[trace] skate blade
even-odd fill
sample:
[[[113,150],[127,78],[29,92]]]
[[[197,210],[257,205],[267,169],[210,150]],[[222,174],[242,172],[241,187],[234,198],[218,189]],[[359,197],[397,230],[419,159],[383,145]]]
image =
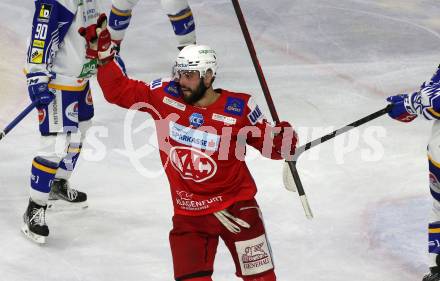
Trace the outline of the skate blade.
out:
[[[21,230],[24,235],[29,239],[34,242],[40,244],[44,244],[46,243],[46,239],[47,237],[36,234],[31,232],[26,224],[24,224]]]
[[[71,203],[61,199],[57,199],[59,200],[49,200],[47,203],[47,210],[54,211],[67,211],[80,210],[88,208],[88,203],[87,201],[78,203]]]

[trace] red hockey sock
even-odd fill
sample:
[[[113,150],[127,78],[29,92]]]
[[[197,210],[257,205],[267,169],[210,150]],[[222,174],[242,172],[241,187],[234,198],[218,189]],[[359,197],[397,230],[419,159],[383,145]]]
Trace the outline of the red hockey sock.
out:
[[[269,272],[261,276],[257,277],[242,277],[243,281],[276,281],[276,277],[274,272],[272,271]]]
[[[197,277],[183,280],[186,281],[213,281],[211,277],[209,276],[206,276],[202,277]]]

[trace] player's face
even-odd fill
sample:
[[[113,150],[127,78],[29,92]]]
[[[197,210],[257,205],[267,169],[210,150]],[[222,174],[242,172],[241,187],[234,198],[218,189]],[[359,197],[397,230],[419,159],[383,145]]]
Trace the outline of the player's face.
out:
[[[203,80],[200,76],[199,71],[178,71],[178,80],[182,90],[184,96],[183,98],[188,104],[193,104],[200,100],[203,96],[205,92],[206,88],[202,87]]]

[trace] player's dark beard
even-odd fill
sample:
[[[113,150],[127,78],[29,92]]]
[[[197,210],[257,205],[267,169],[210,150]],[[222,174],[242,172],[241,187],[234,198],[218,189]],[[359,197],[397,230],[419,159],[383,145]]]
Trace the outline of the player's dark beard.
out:
[[[207,88],[204,84],[203,79],[202,77],[196,90],[189,89],[187,89],[191,91],[191,95],[187,96],[183,95],[183,100],[189,104],[193,104],[192,105],[196,103],[203,98],[206,92]]]

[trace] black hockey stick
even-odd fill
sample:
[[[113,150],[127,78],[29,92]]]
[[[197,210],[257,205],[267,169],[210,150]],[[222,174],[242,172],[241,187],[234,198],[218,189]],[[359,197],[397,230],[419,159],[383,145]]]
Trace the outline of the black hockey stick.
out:
[[[16,125],[20,122],[35,108],[38,103],[38,101],[34,101],[29,105],[13,120],[6,126],[4,130],[0,131],[0,140],[4,138]]]
[[[289,165],[290,170],[292,174],[295,186],[295,187],[288,186],[287,188],[290,190],[303,190],[303,186],[297,170],[296,165],[298,159],[302,153],[316,146],[350,130],[364,124],[377,118],[387,113],[391,110],[393,105],[389,104],[384,108],[380,110],[362,118],[343,127],[330,133],[323,136],[305,144],[297,148],[293,157],[292,161],[286,161]]]
[[[333,138],[350,130],[354,128],[364,124],[377,118],[383,115],[388,113],[392,108],[393,104],[389,104],[384,108],[364,117],[345,126],[339,129],[334,131],[314,140],[307,143],[297,148],[293,157],[292,161],[296,162],[301,154],[306,151]]]
[[[268,106],[271,114],[272,118],[276,123],[280,121],[266,81],[254,47],[252,40],[239,4],[239,0],[232,0],[233,6],[241,28],[243,34],[255,69]],[[312,219],[313,215],[301,182],[296,168],[296,162],[292,161],[287,161],[291,170],[293,178],[297,184],[297,190],[303,207],[307,218]]]

